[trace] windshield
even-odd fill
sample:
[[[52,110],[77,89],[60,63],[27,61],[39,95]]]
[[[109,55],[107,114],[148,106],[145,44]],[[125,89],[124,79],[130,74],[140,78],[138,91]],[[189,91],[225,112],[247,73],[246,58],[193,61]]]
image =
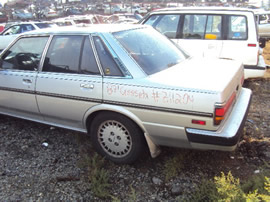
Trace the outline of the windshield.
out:
[[[146,74],[150,75],[166,69],[175,65],[187,58],[187,55],[176,46],[168,39],[164,36],[155,30],[148,28],[139,29],[123,31],[114,33],[115,37],[127,51],[135,61],[136,61]]]

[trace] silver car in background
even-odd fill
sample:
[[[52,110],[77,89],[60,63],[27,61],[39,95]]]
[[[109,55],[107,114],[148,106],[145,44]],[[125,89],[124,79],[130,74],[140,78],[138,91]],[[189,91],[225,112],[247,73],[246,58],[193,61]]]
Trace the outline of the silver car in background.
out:
[[[4,29],[3,32],[0,33],[0,52],[10,44],[18,35],[22,33],[39,29],[42,29],[56,26],[56,25],[49,22],[44,22],[33,21],[29,22],[24,22],[14,23]]]
[[[160,151],[160,146],[167,146],[200,149],[209,149],[231,151],[236,148],[248,110],[251,97],[251,91],[242,87],[244,76],[242,64],[231,60],[190,57],[163,35],[149,26],[137,25],[94,25],[90,27],[47,29],[22,34],[0,54],[0,113],[82,132],[90,134],[94,146],[99,153],[115,163],[132,163],[145,152],[150,151],[151,157],[156,157]]]

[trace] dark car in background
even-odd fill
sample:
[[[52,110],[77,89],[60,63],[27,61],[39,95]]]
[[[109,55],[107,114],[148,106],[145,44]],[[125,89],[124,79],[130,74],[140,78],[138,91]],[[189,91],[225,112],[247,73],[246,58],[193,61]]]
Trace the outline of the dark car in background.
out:
[[[66,11],[66,15],[83,15],[83,13],[80,9],[76,8],[68,8]]]
[[[13,20],[29,20],[33,19],[33,14],[27,10],[16,10],[12,12],[12,16]]]
[[[8,16],[6,15],[7,14],[1,11],[0,12],[0,23],[4,23],[8,21]]]

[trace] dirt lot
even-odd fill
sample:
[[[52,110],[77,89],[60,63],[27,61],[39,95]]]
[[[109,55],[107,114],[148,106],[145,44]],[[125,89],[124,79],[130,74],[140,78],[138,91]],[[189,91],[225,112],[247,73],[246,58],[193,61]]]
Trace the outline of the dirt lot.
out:
[[[93,187],[95,179],[91,177],[95,168],[104,169],[108,174],[109,194],[111,195],[107,201],[113,200],[130,201],[168,201],[187,200],[189,195],[203,178],[210,179],[222,172],[231,171],[234,176],[243,180],[247,179],[256,173],[260,172],[261,168],[270,162],[270,78],[245,81],[245,86],[253,90],[253,98],[252,103],[241,141],[238,148],[235,152],[199,151],[169,148],[164,148],[162,153],[157,159],[151,159],[147,155],[134,165],[119,166],[112,163],[95,158],[95,153],[87,136],[83,134],[67,130],[4,116],[0,118],[0,201],[101,201],[95,194]],[[265,56],[270,62],[270,50]],[[96,163],[90,160],[97,159]],[[172,172],[177,170],[176,175]]]

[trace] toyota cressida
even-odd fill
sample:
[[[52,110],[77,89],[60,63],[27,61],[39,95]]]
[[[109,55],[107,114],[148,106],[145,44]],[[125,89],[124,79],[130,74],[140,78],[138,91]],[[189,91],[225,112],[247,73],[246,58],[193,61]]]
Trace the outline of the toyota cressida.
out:
[[[244,80],[243,65],[239,62],[226,59],[191,57],[163,35],[149,26],[137,25],[94,25],[90,27],[49,29],[25,33],[17,37],[0,55],[0,113],[29,120],[83,132],[90,134],[93,145],[99,153],[115,163],[132,163],[148,150],[152,157],[156,157],[160,152],[160,146],[166,146],[199,149],[233,151],[237,146],[249,107],[252,91],[241,86]]]

